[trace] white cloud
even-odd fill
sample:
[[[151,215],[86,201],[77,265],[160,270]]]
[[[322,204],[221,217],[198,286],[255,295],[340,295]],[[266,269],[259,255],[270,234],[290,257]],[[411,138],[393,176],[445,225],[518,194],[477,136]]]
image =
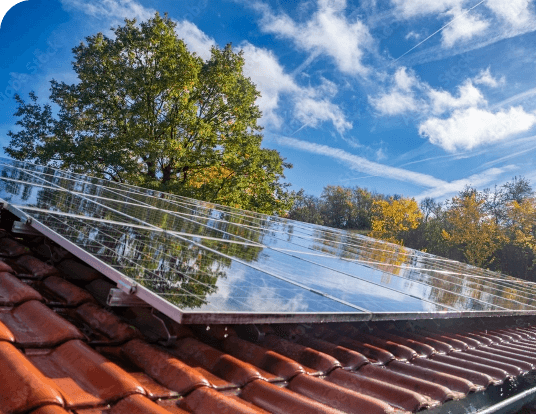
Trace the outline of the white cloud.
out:
[[[211,48],[216,45],[215,40],[207,35],[194,24],[186,20],[181,21],[174,21],[177,25],[175,30],[178,36],[183,39],[187,46],[189,51],[197,53],[202,58],[206,60],[211,56]]]
[[[408,91],[419,82],[413,73],[408,74],[406,67],[400,67],[395,73],[395,78],[394,76],[396,86],[400,89],[404,91]]]
[[[506,166],[502,168],[491,168],[480,173],[472,175],[468,177],[443,184],[419,194],[416,198],[419,201],[427,197],[434,198],[440,198],[455,194],[457,193],[467,186],[471,186],[477,188],[481,188],[497,180],[500,175],[504,173],[516,169],[512,166]]]
[[[434,114],[440,114],[446,111],[454,109],[475,106],[486,103],[486,101],[480,90],[475,87],[470,80],[468,80],[458,87],[459,96],[455,97],[450,93],[446,91],[430,88],[428,90],[428,94],[430,101],[431,109]]]
[[[417,111],[419,108],[420,104],[415,97],[414,88],[421,89],[421,84],[412,71],[408,73],[407,68],[402,67],[397,69],[394,75],[391,88],[388,92],[382,92],[376,97],[368,96],[369,102],[381,115],[397,115]]]
[[[326,99],[314,99],[306,96],[297,98],[297,101],[295,111],[298,119],[305,124],[314,127],[318,126],[319,123],[325,121],[331,121],[339,133],[343,133],[352,128],[352,124],[346,120],[345,116],[339,107]]]
[[[499,79],[494,78],[491,74],[489,66],[486,70],[482,70],[474,79],[474,83],[479,84],[485,85],[494,88],[505,83],[505,78],[504,76]]]
[[[398,90],[394,90],[390,92],[381,94],[377,97],[369,97],[369,101],[374,108],[382,115],[398,115],[409,112],[413,112],[418,110],[418,106],[417,102],[412,94],[404,93]]]
[[[414,31],[411,31],[407,33],[405,37],[406,40],[412,39],[419,40],[421,37],[422,36]]]
[[[534,15],[529,7],[532,0],[487,0],[484,4],[497,15],[497,16],[515,27],[521,27],[529,25],[534,19]]]
[[[284,14],[275,15],[266,7],[257,7],[263,14],[261,21],[261,29],[266,32],[275,34],[280,37],[292,40],[297,47],[311,53],[320,53],[331,57],[336,63],[340,71],[353,75],[357,74],[362,75],[367,73],[368,69],[362,62],[364,51],[372,46],[373,40],[366,25],[357,19],[350,21],[345,17],[346,0],[318,0],[318,9],[308,22],[301,24],[294,21],[288,16]]]
[[[482,34],[489,27],[489,22],[480,18],[475,12],[467,12],[457,7],[446,13],[452,17],[451,23],[442,31],[442,45],[449,48],[460,41],[467,41],[474,37]]]
[[[453,8],[461,6],[464,0],[395,0],[391,0],[391,3],[395,6],[398,16],[405,18],[409,18],[431,14],[438,14]]]
[[[155,10],[147,8],[133,0],[98,0],[94,1],[76,0],[61,0],[62,4],[67,8],[72,8],[80,10],[86,14],[100,19],[104,18],[122,21],[126,18],[131,19],[135,18],[139,21],[147,20],[155,15]]]
[[[272,52],[262,48],[258,48],[246,42],[241,46],[244,52],[245,62],[244,73],[251,78],[261,92],[261,96],[257,102],[263,113],[264,121],[280,128],[282,120],[277,113],[281,97],[285,94],[293,105],[294,117],[311,127],[317,127],[321,122],[331,121],[340,134],[352,128],[352,124],[348,121],[340,108],[328,99],[334,96],[337,92],[337,86],[332,82],[323,78],[318,88],[298,86],[293,77],[286,73]]]
[[[131,19],[135,18],[138,22],[142,21],[146,21],[155,16],[156,10],[151,8],[147,8],[133,0],[99,0],[95,1],[79,0],[61,0],[63,5],[67,8],[73,8],[81,11],[85,14],[101,20],[105,20],[107,25],[121,25],[126,18]],[[177,25],[176,31],[179,36],[187,45],[189,50],[196,53],[204,59],[210,58],[210,49],[215,43],[214,39],[208,36],[203,32],[194,24],[189,21],[185,20],[180,21],[174,20]]]
[[[281,121],[276,112],[281,94],[286,93],[297,93],[300,89],[291,76],[285,73],[283,68],[279,63],[277,59],[272,52],[262,48],[258,48],[248,42],[242,45],[245,60],[244,73],[256,84],[258,89],[261,93],[261,97],[256,101],[263,113],[263,117],[265,121],[272,124],[277,127],[281,126]]]
[[[382,164],[370,161],[365,158],[351,154],[343,150],[323,145],[308,142],[288,137],[280,137],[275,139],[278,144],[286,146],[316,154],[327,156],[348,165],[350,169],[375,176],[398,180],[399,181],[410,182],[421,186],[433,188],[446,185],[446,182],[429,175],[389,166]]]
[[[423,122],[419,127],[420,136],[427,137],[432,144],[438,145],[450,152],[460,149],[469,150],[480,145],[500,141],[512,135],[527,131],[536,124],[536,115],[525,112],[522,107],[512,107],[507,111],[502,110],[494,113],[481,109],[472,107],[467,109],[455,110],[449,118],[443,119],[432,117]]]

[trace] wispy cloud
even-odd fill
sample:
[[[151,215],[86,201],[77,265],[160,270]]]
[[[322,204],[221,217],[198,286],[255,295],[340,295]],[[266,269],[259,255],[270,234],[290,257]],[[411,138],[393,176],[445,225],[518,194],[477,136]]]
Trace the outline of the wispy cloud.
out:
[[[459,7],[463,4],[464,0],[437,0],[433,1],[427,0],[391,0],[391,2],[394,6],[400,19],[408,19],[432,14],[436,15],[455,7]]]
[[[263,31],[274,34],[278,37],[291,40],[298,49],[317,55],[325,55],[332,58],[341,72],[353,75],[364,75],[370,70],[363,63],[365,50],[373,46],[373,39],[366,25],[358,19],[349,19],[345,16],[346,0],[317,0],[318,9],[307,22],[301,23],[295,21],[285,14],[276,14],[267,6],[257,2],[255,8],[262,14],[260,25]]]
[[[352,124],[347,120],[345,115],[339,107],[329,99],[338,93],[336,84],[325,79],[321,79],[321,83],[316,87],[305,87],[298,85],[294,77],[290,74],[286,73],[273,52],[263,48],[259,48],[245,41],[241,47],[244,52],[245,62],[244,73],[251,78],[261,92],[261,96],[257,102],[263,112],[263,121],[273,127],[280,128],[282,120],[278,113],[280,101],[283,96],[291,103],[294,118],[310,127],[317,127],[324,122],[331,122],[337,131],[341,134],[352,128]]]
[[[467,41],[484,33],[489,26],[490,22],[484,19],[475,12],[469,13],[461,8],[455,7],[447,12],[446,15],[451,17],[451,23],[442,32],[442,43],[444,47],[450,48],[460,41]]]
[[[370,177],[381,177],[398,181],[411,183],[419,186],[428,188],[416,197],[417,201],[426,197],[439,198],[444,198],[455,194],[462,190],[467,184],[479,188],[481,188],[497,180],[503,173],[515,170],[516,166],[510,165],[500,168],[491,168],[468,177],[448,182],[427,174],[420,173],[401,168],[393,167],[366,159],[343,150],[325,145],[308,142],[289,137],[278,136],[273,138],[279,145],[285,146],[315,154],[322,155],[333,159],[347,166],[351,169],[358,172],[367,174]]]
[[[355,155],[341,149],[335,148],[325,145],[318,144],[292,138],[279,136],[274,138],[277,143],[281,145],[312,153],[326,156],[343,163],[353,170],[373,176],[378,177],[382,177],[415,184],[425,187],[437,187],[445,185],[449,183],[429,175],[398,168],[370,161],[366,158]]]
[[[68,9],[75,9],[95,18],[103,20],[103,19],[121,22],[124,18],[142,20],[146,20],[154,16],[155,10],[150,8],[147,8],[133,0],[98,0],[94,1],[80,0],[61,0],[62,4]]]
[[[469,177],[453,181],[423,192],[416,197],[417,200],[421,200],[428,197],[433,198],[444,198],[455,194],[462,190],[466,186],[472,186],[476,188],[483,188],[491,183],[496,182],[499,177],[506,172],[514,171],[517,167],[511,165],[500,168],[491,168],[480,173],[469,176]]]
[[[124,19],[135,19],[138,21],[145,21],[155,16],[156,10],[152,8],[148,8],[133,0],[97,0],[93,1],[85,0],[61,0],[65,8],[77,10],[102,22],[103,29],[108,29],[112,25],[118,25],[123,23]],[[205,59],[209,57],[211,48],[216,44],[215,40],[211,37],[207,35],[194,24],[187,20],[174,20],[177,25],[176,32],[187,45],[190,51],[194,52]]]

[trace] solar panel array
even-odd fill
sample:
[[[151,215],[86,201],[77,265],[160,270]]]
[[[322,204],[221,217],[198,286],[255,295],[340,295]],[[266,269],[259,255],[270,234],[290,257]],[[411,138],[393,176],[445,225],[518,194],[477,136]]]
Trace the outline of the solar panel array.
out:
[[[8,209],[23,219],[31,219],[31,225],[83,259],[163,312],[184,323],[220,322],[307,321],[390,319],[522,314],[536,314],[535,284],[518,279],[344,231],[241,210],[23,162],[2,158],[0,162],[0,197]]]

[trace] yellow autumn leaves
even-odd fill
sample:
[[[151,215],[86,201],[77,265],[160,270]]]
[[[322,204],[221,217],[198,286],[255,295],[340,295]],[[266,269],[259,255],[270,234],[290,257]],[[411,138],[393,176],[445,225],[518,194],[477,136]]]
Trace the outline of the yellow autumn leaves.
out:
[[[420,220],[423,216],[415,199],[401,198],[394,199],[392,196],[389,200],[374,200],[372,207],[372,230],[369,235],[374,238],[377,238],[399,244],[403,244],[400,235],[402,232],[419,227]]]

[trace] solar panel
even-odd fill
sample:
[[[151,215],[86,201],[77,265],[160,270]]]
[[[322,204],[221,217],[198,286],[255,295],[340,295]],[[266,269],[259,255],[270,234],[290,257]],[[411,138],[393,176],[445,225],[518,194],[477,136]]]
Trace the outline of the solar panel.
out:
[[[183,323],[245,323],[269,321],[322,321],[448,317],[517,314],[536,314],[535,286],[527,282],[432,255],[340,230],[232,208],[23,162],[2,158],[0,162],[0,195],[5,207],[22,219],[30,219],[34,228],[54,240],[113,280],[126,292],[138,296],[160,311]]]

